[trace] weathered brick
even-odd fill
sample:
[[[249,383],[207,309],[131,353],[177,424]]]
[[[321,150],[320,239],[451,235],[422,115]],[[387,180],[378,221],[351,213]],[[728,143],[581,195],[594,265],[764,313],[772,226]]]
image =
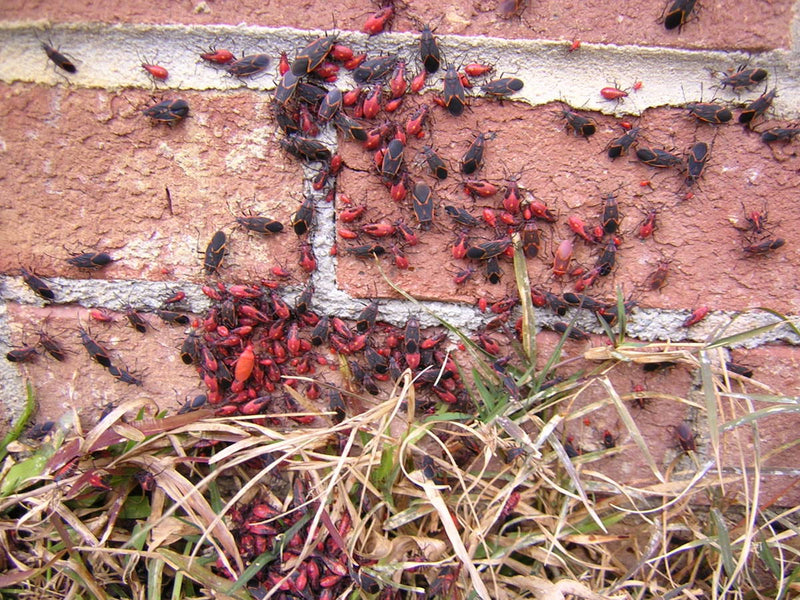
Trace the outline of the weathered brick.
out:
[[[417,31],[421,23],[431,23],[438,32],[472,36],[488,36],[515,39],[561,39],[565,41],[565,52],[573,38],[595,43],[630,44],[687,48],[713,48],[758,51],[789,47],[792,1],[782,0],[766,4],[750,0],[744,2],[722,1],[700,5],[695,17],[680,30],[667,31],[658,21],[668,3],[654,2],[643,5],[639,0],[622,0],[612,5],[596,1],[577,4],[571,0],[551,0],[543,2],[523,2],[519,16],[508,19],[501,18],[498,12],[498,0],[461,0],[444,4],[423,0],[399,9],[393,25],[393,31]],[[377,5],[349,3],[337,7],[333,15],[330,6],[315,2],[295,2],[288,11],[283,4],[266,4],[252,0],[241,1],[225,0],[164,8],[140,3],[117,4],[107,0],[88,5],[72,2],[53,3],[38,1],[9,0],[0,10],[0,19],[11,20],[90,21],[136,23],[217,24],[240,24],[325,29],[361,30],[367,18],[377,10]]]
[[[479,99],[464,119],[455,119],[439,108],[434,109],[435,129],[432,138],[409,140],[405,160],[414,180],[429,183],[437,200],[436,224],[431,231],[420,232],[420,245],[407,249],[413,271],[400,272],[382,259],[387,275],[412,294],[424,298],[473,301],[481,293],[496,299],[513,292],[510,264],[503,260],[505,275],[501,286],[488,285],[480,273],[466,287],[458,288],[452,282],[453,273],[468,266],[483,269],[477,261],[453,260],[450,250],[457,228],[443,210],[448,203],[466,209],[479,218],[483,207],[500,208],[503,190],[491,198],[470,199],[463,191],[460,160],[477,131],[498,133],[486,146],[486,166],[476,175],[500,186],[513,175],[532,197],[546,203],[559,218],[556,224],[539,223],[543,240],[539,258],[527,260],[532,283],[556,292],[573,289],[568,278],[557,279],[551,272],[553,253],[560,240],[574,238],[565,221],[574,214],[593,226],[599,224],[604,194],[616,194],[622,216],[616,268],[589,291],[596,296],[611,297],[619,284],[643,306],[680,309],[705,304],[715,310],[743,310],[754,306],[753,295],[757,289],[758,305],[765,305],[791,313],[800,308],[791,278],[775,277],[778,271],[797,269],[800,258],[790,242],[768,255],[748,257],[742,247],[757,240],[735,229],[730,221],[744,223],[743,203],[749,210],[768,206],[770,229],[763,237],[787,237],[800,226],[793,204],[794,151],[788,146],[771,149],[761,141],[759,135],[734,124],[716,127],[698,124],[681,109],[648,110],[639,121],[641,146],[663,147],[683,157],[695,140],[706,140],[712,147],[707,169],[695,186],[687,187],[683,172],[650,168],[630,156],[611,161],[603,150],[610,141],[623,133],[613,117],[586,112],[597,122],[597,133],[588,140],[564,132],[563,121],[555,114],[560,104],[534,108],[515,103],[490,103]],[[345,172],[338,187],[357,203],[368,203],[367,221],[381,219],[415,221],[407,201],[401,208],[390,200],[385,186],[379,182],[369,155],[350,142],[342,148],[346,164],[372,174]],[[359,296],[391,293],[371,262],[340,255],[338,273],[345,290]],[[419,160],[420,147],[431,142],[449,166],[450,176],[443,182],[436,182]],[[574,243],[573,265],[594,266],[600,249],[578,240]],[[644,283],[661,261],[670,263],[666,284],[659,292],[648,289]],[[655,236],[645,241],[637,239],[638,226],[649,210],[659,211]],[[473,244],[503,236],[486,228],[471,235]],[[464,120],[476,129],[464,129]]]
[[[86,277],[84,273],[63,263],[69,252],[105,249],[118,261],[91,277],[204,280],[201,255],[216,230],[222,229],[230,235],[229,254],[219,275],[228,280],[252,280],[268,275],[268,267],[278,263],[293,269],[299,279],[297,238],[289,229],[289,218],[302,198],[302,171],[299,163],[280,150],[266,99],[255,94],[169,93],[187,99],[191,108],[190,117],[174,126],[152,123],[139,112],[154,102],[145,92],[127,90],[121,93],[16,85],[2,87],[2,117],[6,126],[6,155],[0,166],[0,176],[7,184],[0,228],[0,270],[10,274],[20,265],[34,266],[42,276]],[[288,229],[277,236],[250,235],[234,226],[234,218],[248,210],[280,220]],[[165,187],[171,192],[173,215],[168,208]]]

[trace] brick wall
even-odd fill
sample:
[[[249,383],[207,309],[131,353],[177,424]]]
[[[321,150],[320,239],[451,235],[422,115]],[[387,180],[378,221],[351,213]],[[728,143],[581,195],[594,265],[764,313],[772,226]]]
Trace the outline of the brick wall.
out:
[[[425,138],[409,140],[405,159],[413,178],[434,186],[437,224],[405,250],[411,268],[399,270],[388,257],[380,262],[387,276],[456,325],[474,330],[489,319],[474,306],[479,297],[494,301],[515,293],[511,264],[502,261],[502,283],[491,286],[479,270],[468,284],[456,286],[452,275],[469,264],[450,256],[456,229],[442,207],[459,206],[479,217],[483,208],[498,208],[502,195],[473,199],[464,194],[458,162],[478,132],[492,132],[480,177],[500,185],[515,176],[529,199],[544,201],[558,217],[556,224],[541,223],[541,256],[528,261],[528,273],[537,287],[558,293],[574,289],[574,279],[553,277],[552,256],[560,240],[574,238],[565,221],[572,215],[596,224],[605,194],[616,193],[623,219],[615,269],[591,289],[592,296],[611,299],[618,285],[640,305],[630,318],[629,332],[638,340],[703,341],[725,329],[726,335],[776,321],[759,306],[796,316],[800,308],[796,274],[800,256],[794,241],[800,215],[794,206],[799,166],[796,143],[765,145],[757,132],[792,122],[800,112],[793,3],[708,2],[681,31],[667,31],[657,21],[664,6],[631,0],[609,3],[555,0],[524,8],[516,18],[499,19],[496,2],[409,3],[398,11],[392,32],[371,37],[358,33],[374,4],[337,6],[334,15],[323,3],[298,3],[289,10],[273,2],[183,2],[163,11],[146,4],[95,2],[88,9],[73,3],[7,2],[0,8],[0,179],[4,183],[0,211],[0,339],[10,347],[34,342],[42,329],[61,338],[73,353],[62,364],[43,356],[28,365],[1,364],[2,400],[10,416],[20,412],[23,377],[34,381],[42,419],[56,417],[68,408],[95,407],[142,395],[169,409],[203,389],[196,371],[177,356],[185,331],[149,317],[155,329],[142,336],[123,324],[125,307],[153,311],[177,289],[188,295],[181,307],[198,314],[207,309],[201,253],[216,230],[230,234],[229,253],[217,279],[225,283],[258,282],[274,265],[291,269],[290,298],[311,278],[318,312],[353,318],[371,297],[381,298],[381,318],[399,325],[417,310],[393,293],[374,264],[343,252],[350,242],[337,237],[344,194],[368,208],[365,222],[415,220],[408,204],[394,203],[372,169],[372,155],[327,127],[321,137],[345,159],[334,203],[325,202],[326,190],[315,194],[315,227],[310,237],[319,266],[311,276],[298,266],[300,240],[287,225],[306,194],[315,171],[284,152],[270,105],[279,52],[293,53],[335,22],[341,41],[372,55],[399,52],[409,63],[409,77],[420,70],[416,47],[420,22],[432,23],[447,62],[490,62],[498,73],[521,78],[526,86],[509,102],[476,96],[458,119],[435,105]],[[682,105],[714,99],[738,107],[761,95],[764,85],[739,93],[718,87],[720,74],[747,62],[770,71],[767,88],[779,90],[773,106],[753,133],[734,121],[721,127],[696,122]],[[731,360],[751,366],[770,391],[798,394],[798,339],[789,329],[772,329],[732,352]],[[698,183],[690,188],[677,170],[655,170],[628,156],[611,161],[604,150],[624,119],[641,128],[640,145],[685,153],[697,141],[708,142],[712,155]],[[272,58],[267,75],[241,81],[199,62],[197,53],[212,46],[229,47],[238,55],[264,52]],[[610,375],[620,390],[639,385],[691,399],[697,374],[680,371],[643,376],[639,367],[621,366]],[[669,427],[698,413],[682,403],[665,403],[636,415],[643,435],[665,454],[673,444]],[[76,331],[79,322],[107,346],[117,359],[145,378],[142,388],[117,382],[87,356]],[[611,407],[593,414],[588,425],[574,418],[570,432],[591,448],[607,428],[624,443],[627,435]],[[191,105],[190,118],[174,126],[150,122],[140,112],[160,99],[181,97]],[[280,220],[287,230],[274,236],[255,236],[235,227],[235,217],[248,210]],[[69,254],[93,249],[108,251],[116,262],[88,275],[64,263]],[[566,133],[560,113],[567,105],[596,121],[597,134],[585,139]],[[743,210],[768,209],[768,231],[750,242],[731,224],[745,225]],[[46,306],[21,282],[21,265],[50,281],[56,301]],[[419,96],[409,97],[391,118],[401,122],[441,90],[441,70]],[[432,144],[451,168],[448,179],[437,184],[420,159],[423,145]],[[608,472],[622,472],[631,481],[649,476],[646,467],[624,453],[608,459]],[[76,59],[77,73],[69,76],[55,69],[40,48],[45,40]],[[764,428],[766,449],[791,441],[794,423],[782,418]],[[795,457],[786,452],[774,456],[768,489],[780,491]],[[600,249],[576,239],[572,264],[592,267]],[[643,86],[619,103],[603,100],[598,90],[609,85],[631,88],[638,81]],[[780,237],[787,244],[762,256],[747,256],[742,246]],[[146,59],[170,70],[168,83],[155,85],[139,65]],[[650,210],[658,210],[657,232],[645,241],[636,236],[638,226]],[[670,265],[666,285],[655,292],[644,283],[661,261]],[[690,329],[681,326],[690,309],[706,304],[711,316]],[[90,306],[113,310],[116,322],[101,325],[88,319]],[[589,315],[577,323],[594,334],[603,331]],[[569,341],[566,355],[580,355],[588,343]],[[538,319],[546,328],[559,318],[543,308]],[[583,406],[602,398],[601,387],[582,396]],[[474,244],[494,237],[487,227],[474,234]],[[353,81],[344,73],[336,85],[346,91]],[[552,346],[554,333],[543,331],[541,344]],[[569,53],[571,41],[579,39],[582,47]],[[435,322],[422,312],[424,326]]]

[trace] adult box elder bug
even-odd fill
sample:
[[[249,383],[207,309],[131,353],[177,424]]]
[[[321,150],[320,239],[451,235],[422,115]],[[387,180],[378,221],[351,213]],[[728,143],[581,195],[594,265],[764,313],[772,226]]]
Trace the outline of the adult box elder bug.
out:
[[[77,72],[77,69],[73,62],[69,60],[66,56],[51,46],[45,43],[41,43],[41,47],[45,52],[47,56],[56,66],[69,73],[73,74]]]
[[[463,112],[466,105],[466,99],[465,90],[457,71],[452,64],[447,69],[443,82],[443,93],[445,106],[450,114],[454,116],[460,116]]]
[[[424,68],[427,73],[432,74],[439,70],[441,62],[441,57],[440,50],[430,27],[427,25],[422,28],[420,38],[420,55]]]
[[[674,0],[669,9],[665,9],[665,14],[663,15],[663,21],[664,25],[667,30],[678,29],[685,25],[694,9],[697,0]]]
[[[185,118],[189,112],[189,105],[184,99],[178,99],[174,100],[165,100],[155,105],[143,110],[143,115],[152,119],[157,122],[161,122],[173,124],[178,122]]]
[[[217,231],[213,236],[206,249],[204,256],[204,267],[206,274],[211,275],[217,273],[220,267],[226,251],[227,241],[227,235],[222,231]]]
[[[42,298],[49,301],[54,300],[55,294],[46,283],[32,272],[21,266],[20,272],[24,282],[29,288]]]
[[[111,264],[114,260],[110,255],[104,252],[87,252],[85,253],[77,254],[66,260],[70,265],[83,269],[99,269]]]

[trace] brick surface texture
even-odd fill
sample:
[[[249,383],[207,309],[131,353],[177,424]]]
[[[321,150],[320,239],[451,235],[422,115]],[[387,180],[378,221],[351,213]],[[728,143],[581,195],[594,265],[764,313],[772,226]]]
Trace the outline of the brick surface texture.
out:
[[[642,340],[704,340],[721,333],[734,315],[763,307],[791,317],[799,313],[800,213],[795,206],[800,171],[796,139],[767,145],[760,134],[771,127],[792,127],[799,86],[795,71],[735,94],[721,88],[710,64],[686,88],[687,100],[711,102],[718,94],[734,110],[729,124],[709,124],[696,120],[685,107],[651,97],[637,102],[637,93],[603,104],[603,113],[551,100],[540,104],[482,96],[478,77],[463,115],[454,117],[434,101],[441,94],[443,68],[420,94],[409,94],[395,113],[381,112],[368,127],[394,122],[402,127],[423,104],[431,107],[421,137],[409,136],[403,164],[413,182],[424,182],[433,189],[434,222],[421,228],[410,198],[394,201],[376,171],[374,151],[324,125],[322,139],[335,146],[345,165],[335,182],[315,194],[311,234],[298,237],[290,225],[322,163],[303,163],[281,148],[273,94],[279,56],[271,54],[269,70],[251,84],[228,90],[230,79],[221,69],[218,89],[192,89],[178,80],[142,88],[140,70],[120,77],[113,87],[81,80],[57,71],[37,47],[30,81],[0,79],[0,271],[3,291],[2,340],[6,350],[35,343],[41,331],[59,337],[69,351],[64,363],[40,355],[30,364],[8,364],[2,370],[8,416],[20,412],[20,377],[32,382],[39,400],[38,422],[75,408],[90,422],[108,402],[149,397],[163,409],[173,409],[206,389],[195,367],[180,361],[180,348],[188,328],[164,323],[151,311],[179,288],[190,294],[185,309],[200,319],[209,301],[199,290],[202,285],[256,284],[276,277],[273,267],[290,273],[284,281],[294,295],[310,281],[322,289],[317,308],[334,316],[353,318],[371,299],[378,297],[400,327],[410,315],[425,315],[400,297],[383,275],[420,300],[439,301],[462,313],[474,332],[487,319],[474,311],[480,297],[490,303],[516,295],[513,266],[507,257],[500,257],[501,283],[490,284],[482,262],[452,257],[459,234],[467,234],[472,246],[507,236],[507,225],[491,226],[482,217],[487,209],[500,219],[508,182],[516,182],[525,203],[544,203],[556,222],[537,220],[539,255],[526,261],[534,288],[555,293],[574,291],[578,276],[553,274],[554,256],[560,242],[573,242],[569,269],[591,270],[608,242],[588,243],[575,235],[567,224],[569,216],[599,225],[606,198],[613,194],[621,213],[614,267],[590,289],[592,297],[613,301],[617,289],[636,302],[632,323]],[[595,47],[584,79],[598,82],[598,89],[626,75],[622,64],[635,63],[637,46],[685,51],[689,59],[746,52],[752,65],[767,69],[796,60],[792,2],[706,2],[680,30],[668,31],[659,22],[665,7],[659,2],[529,1],[508,19],[500,16],[497,1],[409,2],[398,8],[392,31],[415,33],[426,23],[439,36],[485,37],[486,47],[502,53],[503,43],[556,42],[559,61],[581,56],[570,44],[609,44]],[[144,24],[182,26],[201,36],[210,26],[257,26],[266,28],[260,35],[293,57],[319,30],[357,32],[376,9],[375,3],[218,1],[162,5],[103,1],[81,4],[8,0],[0,6],[0,25],[22,27],[6,38],[8,57],[37,39],[68,49],[69,25],[90,23],[98,32]],[[622,394],[638,386],[658,396],[644,406],[630,409],[658,464],[666,465],[679,455],[673,429],[684,420],[698,433],[698,453],[711,450],[701,411],[667,397],[697,399],[698,373],[682,366],[645,374],[638,365],[620,365],[607,375]],[[597,450],[608,431],[617,441],[601,469],[631,484],[653,480],[603,387],[590,384],[565,411],[563,435],[585,450]],[[753,369],[759,384],[735,380],[737,392],[796,395],[800,388],[798,338],[789,329],[733,350],[728,359]],[[799,419],[782,416],[759,422],[759,454],[768,456],[763,496],[789,506],[800,499],[787,472],[798,464],[794,439]],[[687,183],[685,170],[653,168],[635,159],[636,148],[660,148],[685,158],[696,143],[708,143],[710,158],[697,182]],[[81,346],[78,325],[106,347],[114,361],[144,379],[141,387],[115,381]],[[163,99],[185,99],[191,107],[189,118],[174,124],[152,122],[141,111]],[[776,107],[757,117],[753,130],[736,122],[744,106],[767,90],[777,89]],[[739,467],[739,449],[755,443],[744,427],[722,435],[722,465]],[[229,236],[222,268],[210,278],[203,270],[203,252],[217,230]],[[47,306],[22,285],[20,266],[52,280],[57,300]],[[460,174],[462,157],[478,134],[489,134],[482,167],[473,177]],[[420,237],[414,246],[396,238],[371,238],[364,226],[405,223]],[[71,254],[104,250],[115,262],[102,270],[83,271],[64,262]],[[266,215],[281,222],[285,230],[266,236],[237,227],[236,217]],[[374,56],[396,50],[383,36],[352,35],[354,49]],[[685,84],[666,58],[660,71],[643,80],[640,99],[649,86]],[[612,162],[606,152],[628,127],[639,127],[638,145]],[[585,139],[566,128],[565,110],[589,118],[597,132]],[[143,335],[127,325],[125,306],[146,310],[152,329]],[[438,152],[449,172],[447,180],[434,179],[425,162],[425,147]],[[770,405],[730,402],[719,419],[724,422]],[[230,46],[239,55],[255,49],[208,29],[208,46]],[[679,325],[694,308],[707,305],[712,315],[691,331]],[[577,357],[604,337],[566,341],[564,358]],[[464,192],[472,178],[498,186],[498,193],[485,197]],[[350,250],[366,244],[379,243],[388,251],[378,262]],[[310,243],[319,261],[313,276],[301,264],[301,244]],[[416,47],[403,48],[409,80],[421,70]],[[446,209],[463,209],[481,222],[474,228],[455,222]],[[559,338],[547,329],[538,334],[540,361]],[[640,240],[639,228],[649,213],[657,215],[655,233]],[[763,231],[753,232],[747,214],[758,210],[767,216]],[[107,308],[113,320],[105,324],[91,320],[89,308]],[[474,54],[444,57],[456,67],[482,58]],[[353,222],[342,222],[343,212],[366,205],[364,214]],[[746,248],[786,240],[782,247],[747,253]],[[548,89],[548,80],[524,81],[526,89]],[[662,286],[651,284],[659,266],[667,273]],[[353,86],[345,74],[336,83],[345,92]],[[453,278],[469,269],[475,272],[464,284]],[[522,214],[513,214],[511,229],[521,227]],[[542,324],[559,319],[541,310]],[[392,252],[403,252],[408,265],[397,262]],[[333,382],[336,374],[326,367],[320,373]]]

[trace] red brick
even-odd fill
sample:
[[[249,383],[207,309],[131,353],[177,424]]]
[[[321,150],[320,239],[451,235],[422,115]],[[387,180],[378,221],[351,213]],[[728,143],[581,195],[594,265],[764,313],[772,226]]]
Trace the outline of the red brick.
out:
[[[500,207],[502,192],[488,199],[471,200],[461,189],[460,161],[477,131],[496,131],[496,139],[487,142],[486,163],[478,175],[501,186],[510,175],[519,174],[519,183],[560,216],[556,224],[540,223],[543,240],[540,257],[528,261],[531,282],[555,292],[574,289],[568,278],[557,280],[551,273],[553,251],[560,240],[573,237],[565,222],[573,214],[592,224],[599,223],[604,194],[615,193],[623,216],[616,269],[591,289],[592,294],[610,298],[619,284],[643,306],[680,309],[702,303],[714,310],[743,310],[760,304],[791,313],[800,308],[792,279],[776,275],[800,268],[800,257],[790,238],[800,227],[800,218],[792,208],[795,155],[789,147],[775,148],[777,159],[757,135],[737,125],[714,127],[696,124],[682,109],[658,109],[645,112],[641,119],[640,144],[666,148],[683,155],[697,138],[712,143],[711,158],[701,180],[690,190],[679,172],[653,169],[628,156],[612,162],[603,150],[608,142],[622,134],[613,117],[589,113],[597,122],[597,133],[587,141],[564,132],[563,121],[554,114],[557,104],[533,108],[515,103],[492,103],[476,100],[466,118],[454,119],[437,107],[434,112],[435,130],[432,140],[409,140],[405,155],[413,180],[428,182],[437,200],[435,227],[420,234],[421,244],[406,250],[414,270],[400,271],[381,259],[389,277],[417,297],[473,302],[482,293],[496,299],[514,292],[510,263],[504,261],[504,282],[498,286],[488,286],[482,273],[460,289],[452,283],[453,273],[468,266],[483,268],[477,261],[453,260],[449,249],[455,237],[452,222],[442,208],[447,204],[463,207],[479,218],[483,207]],[[366,221],[403,219],[415,223],[408,201],[401,207],[392,202],[376,175],[345,171],[338,187],[355,202],[369,205]],[[766,201],[769,210],[770,236],[788,238],[787,245],[765,256],[747,257],[742,249],[747,237],[732,226],[730,219],[743,221],[742,205],[759,210]],[[372,262],[340,255],[338,273],[344,289],[356,296],[391,294]],[[430,142],[448,163],[451,176],[437,184],[424,165],[418,165],[420,148]],[[371,159],[356,143],[346,143],[341,151],[347,164],[359,170],[373,170]],[[646,212],[655,208],[659,213],[655,237],[642,242],[635,234]],[[661,260],[670,262],[666,285],[659,291],[651,291],[643,284]],[[599,249],[577,240],[572,265],[593,266],[597,259]],[[474,244],[501,236],[485,229],[472,235]],[[644,180],[652,181],[649,187],[639,185]],[[684,200],[689,190],[695,197]]]
[[[20,265],[34,266],[40,275],[81,278],[87,276],[62,262],[69,253],[103,248],[119,261],[95,276],[123,279],[128,278],[205,280],[201,254],[217,229],[230,233],[229,252],[220,275],[229,280],[252,280],[267,274],[268,267],[280,262],[301,278],[297,240],[288,222],[302,198],[302,171],[299,163],[280,150],[266,101],[256,94],[180,93],[191,105],[190,117],[175,126],[152,123],[139,112],[153,102],[145,92],[128,90],[118,95],[103,91],[15,85],[0,88],[7,151],[0,167],[0,178],[6,181],[6,199],[0,207],[0,271],[11,273]],[[247,208],[282,221],[287,229],[281,235],[266,237],[234,228],[234,218]],[[168,212],[165,189],[170,187],[174,214]]]
[[[183,364],[178,351],[185,336],[183,328],[166,325],[151,314],[146,317],[157,330],[143,335],[129,327],[123,315],[117,314],[115,323],[101,324],[89,320],[86,309],[75,307],[61,307],[39,308],[8,304],[10,325],[13,335],[12,343],[36,343],[38,330],[43,330],[63,344],[70,354],[64,362],[58,362],[47,355],[39,356],[35,362],[21,366],[22,374],[32,382],[37,403],[37,420],[57,419],[67,411],[74,409],[90,422],[108,402],[118,404],[125,400],[140,398],[152,400],[162,409],[176,409],[186,398],[202,392],[202,382],[194,367]],[[83,346],[77,328],[79,321],[96,340],[108,350],[113,363],[125,368],[144,381],[142,387],[116,381],[105,368],[91,359]]]
[[[528,2],[518,18],[501,19],[497,11],[498,0],[461,0],[445,4],[422,0],[399,10],[393,26],[394,31],[417,31],[420,22],[434,24],[437,33],[497,37],[511,39],[541,39],[564,40],[565,53],[571,39],[579,39],[585,42],[705,49],[713,48],[758,51],[789,47],[792,2],[788,0],[766,3],[726,0],[703,4],[696,17],[680,30],[667,31],[658,21],[667,3],[654,2],[644,5],[638,0],[621,0],[613,5],[595,0],[577,3],[573,0],[546,0],[542,2]],[[167,7],[142,3],[119,4],[108,0],[90,3],[8,0],[0,10],[0,20],[94,21],[114,23],[240,24],[325,29],[360,30],[378,6],[352,2],[337,6],[333,15],[330,6],[319,2],[294,2],[288,12],[283,4],[258,2],[254,0],[219,0]]]

